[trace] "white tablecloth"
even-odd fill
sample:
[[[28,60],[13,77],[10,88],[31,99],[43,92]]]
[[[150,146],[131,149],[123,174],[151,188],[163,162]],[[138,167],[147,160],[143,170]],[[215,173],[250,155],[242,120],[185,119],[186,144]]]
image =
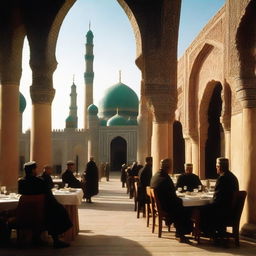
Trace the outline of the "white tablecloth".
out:
[[[58,202],[64,205],[80,205],[82,202],[83,197],[83,193],[82,189],[76,188],[78,189],[72,189],[72,192],[71,192],[67,190],[62,189],[53,191],[53,195],[54,195]]]
[[[206,205],[212,202],[213,195],[209,194],[205,194],[199,193],[198,194],[190,195],[184,194],[186,195],[181,196],[181,198],[183,202],[183,206],[188,207],[197,206],[201,206]]]

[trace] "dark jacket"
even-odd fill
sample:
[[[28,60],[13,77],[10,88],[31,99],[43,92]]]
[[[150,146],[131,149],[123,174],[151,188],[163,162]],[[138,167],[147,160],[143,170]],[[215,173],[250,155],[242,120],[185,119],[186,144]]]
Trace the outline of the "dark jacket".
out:
[[[202,184],[199,178],[196,174],[192,173],[184,173],[180,175],[179,174],[177,181],[176,188],[181,187],[183,190],[184,186],[187,186],[187,191],[194,191],[192,190],[198,188],[199,185],[203,185]]]
[[[214,195],[213,200],[213,204],[214,204],[218,207],[226,210],[230,209],[234,192],[238,191],[239,189],[239,185],[238,180],[235,175],[231,172],[227,171],[218,177],[218,178],[216,182]]]
[[[89,161],[86,166],[86,168],[84,174],[84,180],[85,186],[84,197],[86,198],[90,198],[90,197],[98,194],[98,179],[99,181],[98,174],[98,169],[95,162],[93,161]]]
[[[62,181],[64,184],[67,183],[69,187],[74,188],[81,188],[82,186],[81,182],[74,176],[73,172],[67,169],[62,175]]]
[[[145,203],[149,200],[148,199],[146,192],[146,187],[149,186],[150,186],[150,182],[152,177],[152,165],[146,164],[144,167],[139,170],[139,175],[138,173],[139,178],[138,187],[138,199],[141,203]]]
[[[46,219],[46,227],[50,235],[58,235],[63,233],[72,227],[72,223],[68,214],[65,208],[56,200],[48,186],[42,178],[33,176],[26,176],[23,178],[19,179],[18,184],[18,193],[22,195],[29,195],[46,194],[46,204],[45,211]]]
[[[182,200],[178,196],[177,198],[175,187],[172,180],[167,173],[164,172],[160,170],[152,177],[150,186],[155,189],[156,192],[158,196],[162,209],[167,212],[172,216],[177,216],[175,215],[179,214],[180,210],[183,206],[182,204]]]
[[[40,177],[44,180],[50,190],[51,189],[55,186],[54,185],[53,181],[50,175],[45,172],[43,172]]]

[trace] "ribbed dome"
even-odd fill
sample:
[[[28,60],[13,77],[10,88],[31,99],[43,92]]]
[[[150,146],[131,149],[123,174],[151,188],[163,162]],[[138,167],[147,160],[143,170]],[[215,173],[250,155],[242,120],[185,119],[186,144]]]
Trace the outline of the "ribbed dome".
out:
[[[120,82],[112,86],[106,90],[105,95],[102,99],[100,103],[100,108],[99,106],[100,111],[99,115],[102,117],[109,118],[116,114],[117,108],[120,115],[125,117],[128,118],[129,116],[133,117],[137,117],[138,113],[138,108],[139,102],[137,94],[129,87],[126,85]]]
[[[97,115],[98,113],[98,107],[96,105],[92,104],[88,106],[87,111],[89,115]]]
[[[117,114],[110,118],[107,122],[107,126],[126,126],[127,124],[127,119],[117,113]]]
[[[19,93],[19,112],[22,113],[23,113],[26,107],[26,100],[22,93]]]

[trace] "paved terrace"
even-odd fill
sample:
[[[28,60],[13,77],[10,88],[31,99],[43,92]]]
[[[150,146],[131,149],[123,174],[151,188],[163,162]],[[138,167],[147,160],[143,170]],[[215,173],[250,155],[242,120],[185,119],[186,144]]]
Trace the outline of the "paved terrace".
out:
[[[51,246],[29,249],[0,249],[0,256],[24,256],[28,255],[35,256],[57,255],[66,256],[160,256],[206,256],[217,255],[221,256],[234,255],[256,255],[256,243],[241,240],[241,244],[240,248],[235,248],[232,239],[230,242],[230,248],[221,248],[213,246],[209,241],[202,241],[202,244],[198,245],[194,243],[192,245],[184,244],[180,244],[174,237],[174,232],[169,233],[164,229],[162,238],[157,238],[157,230],[154,235],[151,232],[151,226],[147,229],[145,217],[137,219],[134,210],[133,199],[128,199],[125,188],[121,188],[121,184],[118,176],[111,174],[109,183],[104,180],[100,182],[100,193],[93,198],[94,204],[83,203],[79,208],[80,232],[76,239],[69,248],[55,250]]]

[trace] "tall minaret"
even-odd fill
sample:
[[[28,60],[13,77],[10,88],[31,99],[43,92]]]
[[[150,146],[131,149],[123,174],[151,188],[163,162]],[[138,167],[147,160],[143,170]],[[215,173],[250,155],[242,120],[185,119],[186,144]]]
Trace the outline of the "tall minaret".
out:
[[[70,96],[71,101],[69,109],[69,115],[66,120],[66,128],[77,128],[78,119],[77,114],[77,100],[76,85],[74,83],[74,75],[73,78],[73,83],[71,87],[71,91]]]
[[[90,22],[89,24],[89,30],[86,35],[86,45],[85,64],[85,68],[86,70],[84,74],[85,84],[85,95],[84,114],[84,127],[85,129],[88,128],[88,120],[87,109],[89,105],[93,104],[93,81],[94,77],[93,66],[94,55],[93,54],[93,34],[90,28]]]

